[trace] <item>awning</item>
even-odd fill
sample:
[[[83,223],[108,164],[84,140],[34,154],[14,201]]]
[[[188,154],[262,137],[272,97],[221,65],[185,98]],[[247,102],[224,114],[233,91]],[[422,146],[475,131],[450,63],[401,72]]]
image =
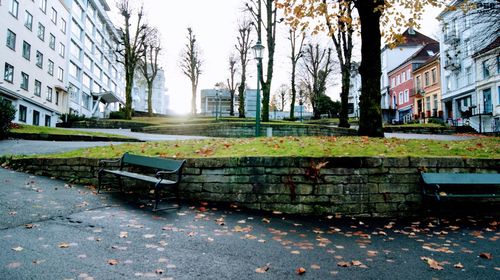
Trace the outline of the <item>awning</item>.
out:
[[[123,105],[125,104],[123,100],[117,95],[114,92],[110,91],[106,91],[108,92],[92,93],[93,98],[94,96],[97,100],[101,101],[106,104],[115,103],[119,103]]]

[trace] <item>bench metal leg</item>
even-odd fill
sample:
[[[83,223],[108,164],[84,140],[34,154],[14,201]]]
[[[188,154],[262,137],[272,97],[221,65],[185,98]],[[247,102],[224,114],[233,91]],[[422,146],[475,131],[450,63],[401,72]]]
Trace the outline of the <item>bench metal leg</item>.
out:
[[[101,168],[98,172],[98,188],[97,192],[98,194],[100,193],[101,185],[102,170]]]

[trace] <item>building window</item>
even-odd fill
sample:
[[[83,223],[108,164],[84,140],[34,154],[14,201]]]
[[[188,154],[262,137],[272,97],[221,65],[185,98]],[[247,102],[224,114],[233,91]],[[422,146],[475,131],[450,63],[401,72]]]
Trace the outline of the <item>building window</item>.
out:
[[[21,72],[21,83],[20,87],[25,90],[28,90],[29,82],[29,75],[23,72]]]
[[[39,124],[40,115],[39,111],[33,110],[32,123],[33,125],[38,126]]]
[[[63,31],[61,32],[65,34],[66,32],[66,22],[65,20],[61,18],[60,23],[60,30]]]
[[[7,63],[5,63],[4,78],[4,80],[8,82],[13,83],[14,70],[14,66],[11,65]]]
[[[49,73],[52,77],[54,74],[54,62],[50,60],[48,60],[48,75]]]
[[[402,75],[401,82],[405,82],[406,80],[406,72],[403,72]]]
[[[6,44],[10,49],[15,50],[16,42],[16,34],[9,29],[7,31],[7,39]]]
[[[426,106],[425,110],[428,111],[432,110],[431,109],[431,103],[429,95],[427,98],[426,96]]]
[[[89,69],[91,69],[92,65],[92,59],[87,55],[85,55],[84,58],[84,66]]]
[[[18,119],[21,123],[22,122],[26,123],[27,117],[27,107],[23,106],[24,105],[19,105],[19,112]]]
[[[58,74],[57,76],[59,81],[63,82],[64,75],[64,71],[60,66],[58,69]]]
[[[424,84],[426,87],[429,86],[430,82],[429,77],[429,72],[425,72],[424,75]]]
[[[54,9],[56,8],[52,8],[51,19],[52,22],[57,25],[57,14],[58,16],[57,10]]]
[[[409,90],[405,90],[404,95],[405,103],[409,101]]]
[[[483,77],[484,79],[489,78],[490,74],[490,73],[487,62],[486,60],[482,62]]]
[[[45,115],[45,125],[46,127],[50,127],[51,125],[51,116],[49,115]]]
[[[434,105],[433,110],[436,112],[437,112],[438,108],[438,100],[437,95],[433,95],[433,103]],[[435,113],[434,114],[436,117],[436,113]]]
[[[399,95],[399,105],[403,104],[404,103],[403,96],[403,92],[400,92]]]
[[[56,42],[56,38],[51,32],[49,42],[49,47],[53,50],[55,50]]]
[[[31,45],[25,41],[23,41],[23,54],[22,54],[25,59],[30,60],[30,57]]]
[[[11,0],[11,4],[9,8],[9,10],[10,14],[16,18],[18,17],[18,12],[19,4],[17,0]]]
[[[87,49],[92,53],[93,53],[92,50],[93,44],[91,39],[87,36],[85,36],[84,44]]]
[[[46,13],[47,5],[47,0],[39,0],[39,6],[40,10],[44,13]]]
[[[77,58],[78,58],[79,62],[81,59],[81,49],[72,39],[70,47],[70,51],[71,55]]]
[[[85,93],[83,95],[82,102],[82,106],[87,109],[89,109],[90,108],[91,96]]]
[[[78,66],[76,64],[72,63],[71,63],[69,67],[69,74],[74,78],[78,80],[79,80],[80,76],[80,70]]]
[[[62,43],[60,43],[59,50],[59,54],[63,59],[65,55],[65,45]]]
[[[33,16],[27,11],[26,10],[25,19],[25,24],[24,22],[25,27],[29,29],[30,30],[32,30],[33,20]]]
[[[45,33],[45,26],[43,24],[39,23],[38,26],[38,38],[43,41],[44,41]]]
[[[435,68],[431,70],[432,85],[433,84],[437,83],[437,69]]]
[[[36,56],[36,66],[37,66],[42,69],[43,69],[43,54],[39,51],[37,51]]]
[[[497,56],[497,60],[496,58],[497,64],[497,73],[500,74],[500,56]]]
[[[53,95],[53,91],[51,87],[47,87],[47,91],[46,98],[47,101],[52,102]]]
[[[421,83],[421,76],[417,76],[416,79],[416,90],[418,91],[422,90]]]
[[[59,95],[60,97],[59,91],[56,91],[56,95],[55,102],[56,105],[59,105]]]
[[[41,95],[41,89],[42,85],[40,81],[36,80],[35,79],[35,84],[34,95],[40,97]]]
[[[467,85],[469,85],[473,83],[473,80],[472,69],[470,66],[465,69],[466,75],[466,79]]]
[[[88,77],[88,75],[84,73],[82,81],[83,85],[89,89],[91,89],[91,79],[89,75]]]

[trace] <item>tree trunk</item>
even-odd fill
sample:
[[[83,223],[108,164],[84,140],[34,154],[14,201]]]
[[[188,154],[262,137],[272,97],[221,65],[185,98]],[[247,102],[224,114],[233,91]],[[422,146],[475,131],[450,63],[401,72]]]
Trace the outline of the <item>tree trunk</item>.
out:
[[[245,79],[242,79],[242,84],[239,85],[238,90],[239,106],[238,108],[239,118],[245,118],[245,99],[244,95],[245,89],[245,84],[244,86]]]
[[[192,92],[191,109],[191,113],[194,117],[196,114],[196,94],[197,88],[195,84],[193,82],[192,84]]]
[[[234,103],[235,91],[236,90],[232,89],[230,91],[230,99],[231,97],[230,104],[230,116],[234,116]]]
[[[132,117],[132,94],[133,82],[133,78],[134,72],[127,71],[126,76],[125,99],[126,97],[125,104],[125,111],[124,109],[126,119],[131,119]]]
[[[341,95],[340,93],[341,103],[341,108],[339,116],[339,127],[343,127],[348,128],[350,127],[348,116],[348,100],[350,81],[350,65],[351,64],[346,61],[343,66],[341,70],[342,80]]]
[[[153,81],[151,80],[152,81],[148,81],[148,115],[149,117],[153,117],[152,99],[153,93]]]
[[[296,98],[296,93],[295,80],[295,76],[296,66],[294,65],[292,65],[292,69],[291,84],[291,97],[290,116],[290,120],[295,120],[294,113]]]
[[[376,0],[372,1],[360,0],[356,0],[355,5],[359,14],[361,25],[361,43],[362,41],[361,56],[362,60],[359,69],[361,76],[360,116],[359,127],[358,131],[359,135],[374,137],[384,137],[382,122],[381,105],[380,81],[381,73],[381,61],[380,54],[381,42],[380,23],[381,11],[376,9],[384,6],[384,0]]]

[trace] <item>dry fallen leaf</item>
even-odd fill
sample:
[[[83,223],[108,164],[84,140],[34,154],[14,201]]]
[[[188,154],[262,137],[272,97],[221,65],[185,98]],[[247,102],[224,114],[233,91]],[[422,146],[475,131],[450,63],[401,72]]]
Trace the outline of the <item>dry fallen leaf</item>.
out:
[[[306,269],[302,267],[300,267],[296,269],[296,274],[301,275],[305,273],[306,271]]]
[[[441,266],[441,263],[440,263],[435,260],[431,258],[425,257],[421,257],[422,260],[426,262],[429,266],[431,268],[437,270],[441,270],[445,269]]]
[[[160,274],[160,275],[164,273],[164,270],[160,269],[156,269],[155,272],[156,274]]]
[[[296,250],[292,251],[289,253],[294,254],[300,254],[300,251]]]
[[[464,267],[460,262],[456,264],[455,263],[454,267],[460,269],[464,268]]]
[[[350,267],[351,265],[351,263],[350,262],[342,261],[340,262],[338,262],[337,265],[341,267]]]
[[[110,265],[117,265],[119,263],[118,260],[114,259],[111,259],[107,260],[107,263]]]
[[[266,218],[264,218],[263,217],[262,222],[266,223],[270,223],[270,220]]]
[[[68,248],[71,246],[67,243],[61,243],[57,246],[60,248]]]
[[[23,226],[27,229],[32,229],[34,226],[34,224],[26,224]]]
[[[357,260],[353,260],[352,262],[351,260],[351,264],[354,266],[360,266],[363,264],[361,262]]]
[[[480,253],[479,257],[486,259],[491,260],[493,257],[491,253],[487,253],[483,252],[484,253]]]
[[[257,268],[256,270],[255,268],[255,272],[259,273],[263,273],[267,272],[270,268],[270,263],[266,264],[265,266]]]
[[[127,238],[128,236],[128,232],[120,232],[120,233],[119,237],[122,238]]]
[[[11,249],[17,252],[19,252],[23,250],[25,248],[23,248],[19,246]]]

